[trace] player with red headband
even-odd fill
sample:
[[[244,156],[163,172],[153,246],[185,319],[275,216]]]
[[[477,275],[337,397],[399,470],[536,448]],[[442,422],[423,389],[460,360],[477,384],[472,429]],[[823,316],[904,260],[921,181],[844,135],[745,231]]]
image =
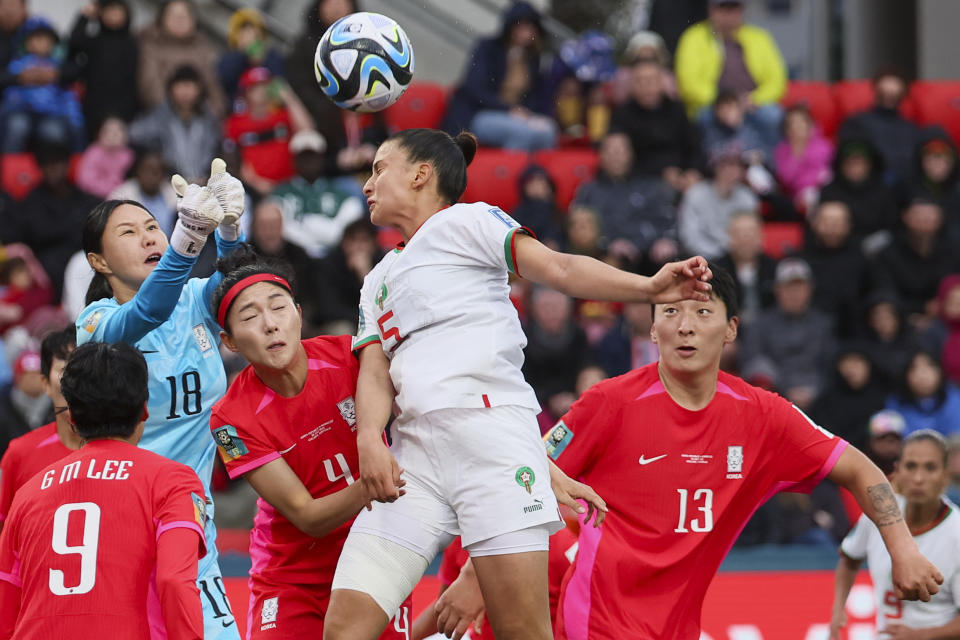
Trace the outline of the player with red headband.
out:
[[[322,636],[332,577],[351,523],[367,501],[361,483],[355,482],[358,465],[354,400],[358,368],[349,336],[323,336],[301,341],[301,313],[293,295],[288,265],[261,259],[249,248],[241,249],[217,263],[224,278],[212,296],[212,310],[223,330],[221,337],[227,348],[244,356],[252,365],[244,369],[212,411],[211,428],[230,478],[245,477],[260,496],[249,548],[252,561],[249,582],[251,595],[246,638],[318,639]],[[409,599],[402,604],[381,638],[408,638],[412,617]]]

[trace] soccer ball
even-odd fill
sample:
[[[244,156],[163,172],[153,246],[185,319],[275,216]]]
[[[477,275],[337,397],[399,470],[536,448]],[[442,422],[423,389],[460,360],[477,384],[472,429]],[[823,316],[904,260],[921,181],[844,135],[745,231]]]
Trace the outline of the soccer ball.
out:
[[[322,90],[338,107],[363,112],[379,111],[395,103],[410,85],[414,69],[414,53],[408,37],[400,26],[390,17],[370,12],[359,12],[344,17],[331,25],[319,41],[315,55],[315,75]]]

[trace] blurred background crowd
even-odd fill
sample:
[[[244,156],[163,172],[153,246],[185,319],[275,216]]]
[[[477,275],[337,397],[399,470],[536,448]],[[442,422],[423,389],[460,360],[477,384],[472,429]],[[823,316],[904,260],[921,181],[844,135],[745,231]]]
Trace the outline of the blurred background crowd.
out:
[[[924,102],[925,88],[894,67],[878,68],[872,79],[825,85],[791,82],[775,37],[745,19],[742,1],[650,2],[650,29],[631,34],[622,44],[602,31],[587,30],[561,43],[547,36],[539,10],[524,1],[507,4],[499,32],[475,42],[459,84],[446,88],[415,82],[405,98],[383,114],[363,115],[339,110],[322,95],[312,72],[315,44],[330,23],[362,7],[352,0],[319,0],[309,5],[296,41],[273,42],[260,12],[239,8],[228,21],[226,47],[217,47],[198,26],[196,7],[187,0],[164,1],[148,25],[133,31],[127,0],[101,0],[83,8],[68,31],[60,32],[24,0],[0,1],[0,455],[10,440],[52,419],[36,349],[44,334],[76,319],[92,273],[81,250],[81,221],[99,199],[128,197],[143,203],[169,232],[176,217],[170,175],[204,176],[213,157],[222,156],[247,187],[246,236],[260,252],[294,264],[307,335],[353,332],[362,278],[399,237],[368,222],[362,187],[378,144],[399,127],[428,126],[476,132],[483,146],[471,169],[467,199],[499,204],[553,248],[596,257],[624,269],[650,274],[665,262],[697,253],[732,272],[741,287],[740,339],[724,355],[724,368],[790,399],[820,424],[867,451],[888,471],[904,434],[933,427],[951,439],[954,500],[960,497],[960,215],[960,170],[955,139],[960,111],[940,116]],[[540,397],[546,430],[590,384],[658,360],[650,306],[577,300],[515,280],[514,300],[528,336],[524,373]],[[781,494],[759,511],[739,543],[835,544],[857,516],[852,500],[826,482],[811,495]],[[195,276],[211,273],[213,246],[197,264]],[[241,521],[253,506],[245,493],[236,512]],[[230,515],[228,497],[218,500],[218,514]],[[232,374],[244,364],[227,357]]]

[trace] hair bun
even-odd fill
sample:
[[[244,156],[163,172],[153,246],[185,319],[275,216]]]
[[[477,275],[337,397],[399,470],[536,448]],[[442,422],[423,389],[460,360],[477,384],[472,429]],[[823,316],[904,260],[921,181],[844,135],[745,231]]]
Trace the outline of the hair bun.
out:
[[[464,155],[466,165],[470,164],[474,158],[478,147],[478,142],[477,138],[473,133],[466,131],[462,131],[454,137],[454,140]]]

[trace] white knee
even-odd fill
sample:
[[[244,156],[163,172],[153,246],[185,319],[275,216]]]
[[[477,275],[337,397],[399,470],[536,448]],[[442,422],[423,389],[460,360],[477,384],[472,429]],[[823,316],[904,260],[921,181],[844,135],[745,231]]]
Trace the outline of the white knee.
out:
[[[359,591],[372,597],[389,618],[393,617],[405,599],[410,595],[429,564],[427,558],[396,543],[371,534],[351,531],[342,550],[332,584],[332,590],[345,589]]]

